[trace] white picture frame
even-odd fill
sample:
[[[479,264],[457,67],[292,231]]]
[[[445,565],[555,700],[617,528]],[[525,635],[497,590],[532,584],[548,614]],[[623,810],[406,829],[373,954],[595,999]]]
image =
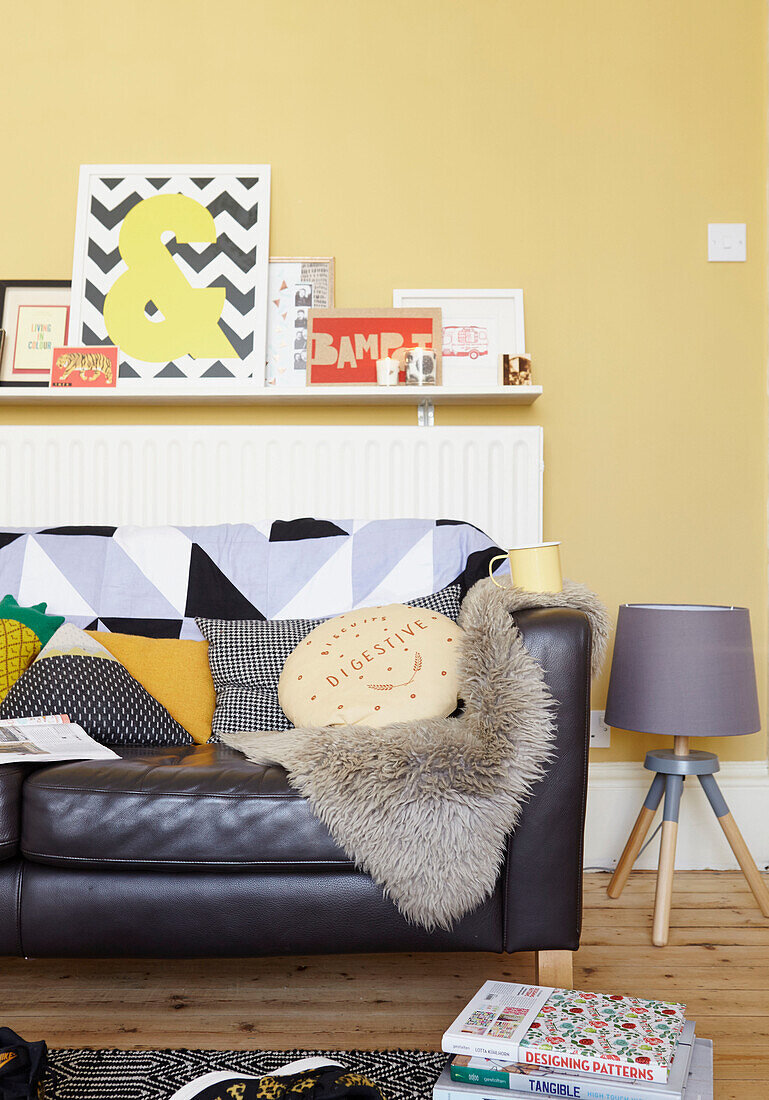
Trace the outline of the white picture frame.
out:
[[[84,165],[80,170],[73,269],[69,343],[87,346],[120,345],[118,384],[121,390],[143,389],[155,382],[182,392],[203,392],[212,387],[263,388],[265,369],[270,200],[270,166],[261,165]],[[160,239],[193,293],[217,287],[226,291],[219,316],[211,323],[217,354],[180,353],[153,359],[132,353],[126,343],[108,332],[104,316],[104,301],[116,282],[128,269],[118,244],[125,217],[142,201],[162,195],[184,195],[206,209],[202,217],[214,227],[201,241],[177,239],[172,227],[163,231]],[[146,319],[166,321],[161,304],[152,302],[152,285],[148,285]],[[147,233],[145,242],[154,244],[158,236]],[[161,298],[163,283],[155,291]]]
[[[0,280],[0,386],[13,387],[45,387],[49,386],[54,347],[67,343],[71,292],[69,280]],[[33,348],[32,325],[36,330]]]
[[[441,307],[443,323],[443,386],[456,389],[486,389],[498,386],[500,354],[521,354],[525,352],[523,293],[522,289],[395,289],[393,293],[393,305],[398,308],[425,307]]]

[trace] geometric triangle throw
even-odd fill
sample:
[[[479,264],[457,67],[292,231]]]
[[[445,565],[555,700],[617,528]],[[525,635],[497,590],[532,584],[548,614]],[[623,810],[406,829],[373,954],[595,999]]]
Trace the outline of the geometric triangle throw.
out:
[[[24,532],[12,532],[4,531],[0,533],[0,548],[8,545],[18,539],[24,537]]]
[[[181,619],[172,619],[128,618],[108,616],[100,619],[98,629],[113,633],[127,634],[140,637],[155,638],[178,639],[180,635],[182,624]]]
[[[94,610],[86,600],[48,555],[32,534],[27,540],[23,568],[19,590],[19,602],[25,605],[33,604],[41,600],[47,601],[49,613],[70,616],[85,615],[94,618]]]
[[[191,550],[187,599],[185,617],[204,617],[239,620],[246,619],[265,620],[265,615],[248,600],[199,545],[193,542]]]

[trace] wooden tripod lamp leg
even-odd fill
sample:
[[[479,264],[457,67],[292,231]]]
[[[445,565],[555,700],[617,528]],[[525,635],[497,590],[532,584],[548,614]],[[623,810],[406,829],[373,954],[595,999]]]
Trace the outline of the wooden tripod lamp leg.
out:
[[[713,810],[719,822],[763,915],[769,918],[769,890],[731,814],[719,787],[713,775],[702,775],[698,777]]]
[[[680,801],[683,788],[683,776],[668,774],[665,779],[665,794],[664,815],[657,878],[652,940],[655,946],[665,946],[668,941],[670,914]]]
[[[634,863],[643,844],[662,797],[665,785],[664,775],[656,774],[607,889],[608,896],[616,899],[621,895]]]

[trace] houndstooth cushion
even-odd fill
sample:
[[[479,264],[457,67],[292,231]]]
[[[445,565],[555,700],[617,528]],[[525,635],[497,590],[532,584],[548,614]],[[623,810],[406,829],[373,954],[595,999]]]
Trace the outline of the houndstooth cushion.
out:
[[[270,620],[225,620],[196,618],[198,628],[209,643],[209,661],[216,692],[216,706],[212,724],[212,742],[219,741],[218,733],[260,730],[285,730],[294,728],[280,706],[278,698],[278,682],[286,660],[300,642],[326,619]],[[459,584],[452,584],[433,594],[404,602],[409,606],[437,611],[457,622],[461,605],[461,588]]]

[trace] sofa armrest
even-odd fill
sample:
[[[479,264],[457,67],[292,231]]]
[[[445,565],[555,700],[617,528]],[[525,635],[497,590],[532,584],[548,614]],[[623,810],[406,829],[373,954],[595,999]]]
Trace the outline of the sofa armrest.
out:
[[[537,784],[524,808],[517,827],[509,839],[504,873],[505,917],[505,951],[578,949],[582,914],[582,868],[589,737],[591,634],[588,619],[583,613],[568,609],[533,609],[514,614],[527,650],[542,666],[547,684],[557,704],[555,755],[544,779]]]
[[[22,765],[0,765],[0,861],[12,858],[18,851],[20,832],[21,806],[21,789],[27,769]]]

